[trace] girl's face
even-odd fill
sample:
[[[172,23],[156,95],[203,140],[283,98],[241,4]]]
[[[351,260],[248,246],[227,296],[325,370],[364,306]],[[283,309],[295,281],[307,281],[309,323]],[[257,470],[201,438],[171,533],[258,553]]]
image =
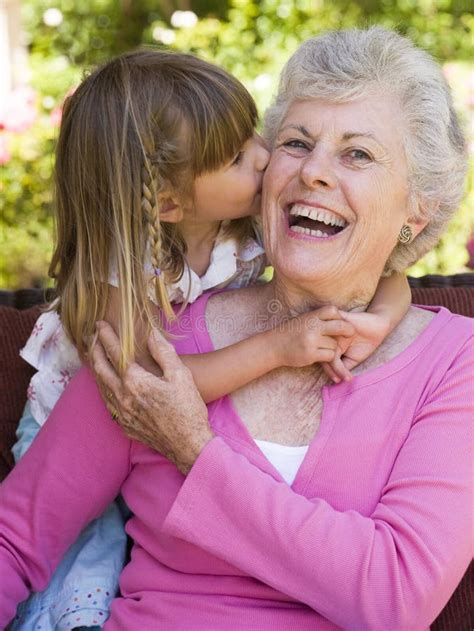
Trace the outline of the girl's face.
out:
[[[236,219],[260,213],[262,177],[269,160],[269,154],[261,137],[256,132],[251,139],[246,141],[236,156],[226,165],[217,170],[198,176],[194,182],[194,195],[191,208],[185,209],[184,220],[196,223]]]

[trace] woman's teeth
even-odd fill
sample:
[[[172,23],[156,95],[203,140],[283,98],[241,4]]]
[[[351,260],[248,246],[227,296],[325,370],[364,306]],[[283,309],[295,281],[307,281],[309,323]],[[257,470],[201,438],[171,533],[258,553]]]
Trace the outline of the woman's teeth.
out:
[[[347,222],[340,216],[326,209],[312,207],[304,204],[294,204],[289,211],[289,229],[293,232],[319,238],[326,238],[334,235],[341,231],[347,226]]]
[[[290,230],[297,233],[306,234],[311,236],[320,237],[326,238],[330,236],[328,233],[324,233],[320,230],[315,230],[296,225],[290,226]]]
[[[290,216],[299,217],[306,217],[314,221],[318,221],[328,225],[344,228],[348,224],[344,219],[325,209],[309,207],[302,204],[295,204],[290,211]]]

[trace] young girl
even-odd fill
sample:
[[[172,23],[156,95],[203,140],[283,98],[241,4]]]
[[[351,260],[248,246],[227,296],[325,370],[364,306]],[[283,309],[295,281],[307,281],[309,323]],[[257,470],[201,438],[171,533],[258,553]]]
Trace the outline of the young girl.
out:
[[[29,386],[27,407],[18,430],[19,440],[14,449],[16,460],[24,453],[74,373],[86,357],[96,321],[107,318],[119,331],[122,367],[135,357],[145,366],[154,370],[144,342],[152,325],[159,326],[163,318],[176,318],[176,304],[190,302],[209,289],[243,287],[258,281],[266,265],[258,227],[261,185],[269,154],[255,131],[257,112],[251,96],[238,81],[219,68],[188,55],[146,51],[127,54],[108,63],[91,74],[65,102],[56,160],[57,216],[57,245],[49,273],[56,279],[58,297],[51,309],[40,317],[21,356],[38,369]],[[211,354],[181,357],[190,368],[205,401],[215,400],[278,366],[302,366],[317,362],[333,362],[326,370],[336,381],[350,377],[340,357],[343,352],[350,367],[369,356],[404,315],[409,305],[409,291],[403,277],[384,279],[367,314],[342,314],[333,308],[323,308],[271,329],[272,312],[259,335]],[[88,526],[62,562],[47,590],[30,598],[21,607],[11,629],[53,628],[58,629],[99,625],[106,619],[124,560],[125,540],[121,510],[115,505]],[[233,325],[230,317],[223,325]]]

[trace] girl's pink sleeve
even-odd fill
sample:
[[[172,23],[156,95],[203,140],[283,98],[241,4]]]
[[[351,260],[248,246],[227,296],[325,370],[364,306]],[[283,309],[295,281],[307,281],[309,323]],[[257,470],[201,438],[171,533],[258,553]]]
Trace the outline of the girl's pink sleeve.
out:
[[[4,628],[14,615],[17,605],[27,597],[30,591],[41,591],[46,587],[53,572],[65,552],[86,524],[101,514],[106,507],[117,495],[130,467],[130,442],[112,420],[100,397],[92,375],[88,369],[83,368],[72,380],[30,448],[0,487],[0,628]]]
[[[245,457],[235,452],[220,438],[213,439],[205,448],[191,470],[165,522],[166,532],[199,546],[274,588],[308,605],[329,620],[345,629],[393,630],[426,628],[440,612],[462,577],[472,557],[472,491],[473,345],[465,345],[439,386],[420,411],[398,456],[373,514],[367,517],[353,510],[338,512],[325,501],[305,498],[252,465]]]

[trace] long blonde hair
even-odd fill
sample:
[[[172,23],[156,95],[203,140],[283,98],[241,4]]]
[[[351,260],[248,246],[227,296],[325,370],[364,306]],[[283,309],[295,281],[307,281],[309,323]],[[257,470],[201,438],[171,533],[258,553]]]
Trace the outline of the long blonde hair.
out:
[[[253,133],[257,118],[256,104],[243,85],[223,70],[191,55],[146,50],[126,54],[110,61],[90,74],[65,102],[56,153],[55,179],[56,199],[56,246],[49,272],[55,278],[58,298],[55,306],[67,333],[83,358],[96,321],[103,318],[107,301],[107,285],[111,252],[116,257],[120,300],[119,329],[122,368],[134,355],[135,344],[134,325],[138,317],[150,324],[153,318],[147,298],[149,281],[144,274],[145,254],[149,251],[155,272],[154,278],[157,304],[168,319],[174,316],[166,291],[166,283],[178,280],[183,273],[186,248],[177,225],[160,222],[157,195],[166,186],[180,192],[184,200],[191,198],[193,181],[196,176],[219,168],[230,160]],[[249,233],[249,220],[235,220],[234,229],[241,238]]]

